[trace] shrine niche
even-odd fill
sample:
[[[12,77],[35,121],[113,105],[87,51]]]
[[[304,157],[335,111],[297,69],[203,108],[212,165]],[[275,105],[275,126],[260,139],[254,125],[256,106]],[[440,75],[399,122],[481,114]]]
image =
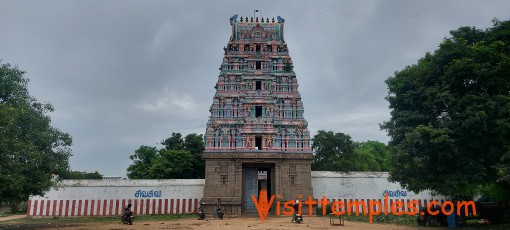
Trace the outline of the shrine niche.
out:
[[[232,31],[231,38],[224,50],[224,55],[213,98],[204,138],[206,148],[204,154],[206,165],[204,196],[202,200],[206,205],[206,212],[211,212],[215,201],[220,198],[226,214],[237,215],[256,212],[250,195],[258,196],[262,189],[268,190],[268,195],[279,194],[282,200],[295,200],[300,195],[307,197],[312,195],[311,178],[311,163],[313,156],[310,146],[310,135],[307,123],[303,116],[304,108],[298,89],[296,74],[292,69],[292,62],[283,36],[285,20],[278,16],[278,20],[266,18],[239,18],[235,15],[230,20]]]

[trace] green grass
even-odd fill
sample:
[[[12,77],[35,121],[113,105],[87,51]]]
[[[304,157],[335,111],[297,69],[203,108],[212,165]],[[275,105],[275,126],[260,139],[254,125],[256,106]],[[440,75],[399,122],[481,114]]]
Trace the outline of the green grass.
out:
[[[396,215],[388,214],[390,215],[379,214],[381,215],[373,216],[372,219],[372,223],[387,224],[392,224],[410,226],[417,226],[417,222],[416,220],[417,216],[401,215]],[[349,216],[345,216],[346,220],[365,222],[369,223],[369,217],[367,214],[366,216],[361,214],[357,217],[354,213]]]
[[[108,217],[68,217],[38,218],[34,218],[30,217],[21,219],[0,222],[0,226],[9,224],[18,223],[36,224],[41,223],[47,223],[49,222],[61,224],[70,223],[85,223],[98,222],[111,223],[120,222],[120,216],[110,216]],[[195,214],[174,214],[170,215],[155,215],[135,216],[135,222],[140,221],[144,222],[147,221],[168,221],[189,218],[195,218],[198,216]]]
[[[25,212],[19,211],[17,212],[13,212],[15,213],[10,212],[0,213],[0,217],[6,217],[16,215],[22,215],[27,213]]]

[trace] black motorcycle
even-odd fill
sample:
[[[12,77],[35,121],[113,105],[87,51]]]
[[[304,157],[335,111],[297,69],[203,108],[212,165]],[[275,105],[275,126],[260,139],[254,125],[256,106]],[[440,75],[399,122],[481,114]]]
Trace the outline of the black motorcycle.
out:
[[[123,224],[127,224],[131,225],[133,224],[134,216],[133,217],[132,212],[125,211],[121,218],[121,220]]]
[[[302,214],[296,213],[295,220],[292,222],[298,223],[302,223],[303,221],[303,219]]]
[[[224,214],[221,209],[221,208],[217,210],[217,214],[220,219],[223,219]]]
[[[205,215],[204,208],[201,204],[198,209],[199,210],[198,212],[198,216],[199,220],[201,220],[205,219]]]

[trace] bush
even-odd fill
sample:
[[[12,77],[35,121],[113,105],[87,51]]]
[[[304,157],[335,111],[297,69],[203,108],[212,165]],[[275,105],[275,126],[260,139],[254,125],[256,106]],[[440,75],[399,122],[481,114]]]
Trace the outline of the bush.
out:
[[[319,216],[323,216],[322,206],[317,206],[316,209],[316,215]],[[331,209],[332,205],[331,204],[327,204],[326,207],[326,215],[330,214],[331,212],[332,214],[332,207]]]

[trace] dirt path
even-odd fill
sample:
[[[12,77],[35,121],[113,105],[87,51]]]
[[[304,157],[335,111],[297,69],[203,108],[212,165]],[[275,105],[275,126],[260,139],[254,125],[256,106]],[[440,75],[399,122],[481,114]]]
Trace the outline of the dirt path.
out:
[[[140,222],[135,221],[134,225],[124,225],[120,223],[77,223],[72,225],[62,226],[53,226],[49,225],[43,226],[30,226],[36,229],[47,228],[45,229],[53,228],[78,229],[198,229],[215,230],[219,229],[226,230],[239,230],[243,229],[258,230],[270,230],[274,229],[285,230],[316,229],[331,229],[350,230],[355,229],[384,230],[395,229],[399,230],[412,229],[428,229],[426,228],[412,227],[393,225],[370,224],[368,223],[345,221],[345,226],[330,226],[328,218],[320,217],[305,217],[305,222],[300,224],[292,223],[289,217],[272,217],[263,222],[259,218],[253,217],[240,217],[238,218],[229,218],[222,220],[205,219],[207,220],[185,219],[173,221],[162,221]]]
[[[10,215],[12,216],[0,217],[0,222],[5,221],[17,219],[21,219],[26,217],[26,215]]]

